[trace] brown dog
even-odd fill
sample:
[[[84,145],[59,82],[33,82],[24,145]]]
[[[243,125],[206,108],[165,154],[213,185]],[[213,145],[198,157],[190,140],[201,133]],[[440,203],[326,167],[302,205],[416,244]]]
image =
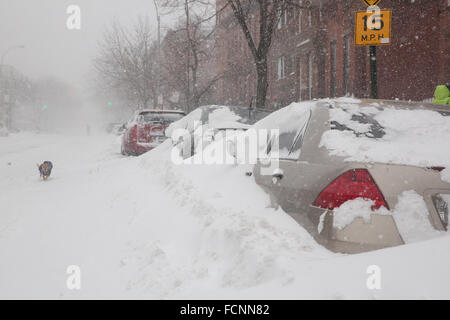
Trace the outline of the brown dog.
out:
[[[47,180],[51,173],[53,166],[51,162],[49,161],[44,161],[41,165],[37,164],[40,174],[40,176],[43,180]]]

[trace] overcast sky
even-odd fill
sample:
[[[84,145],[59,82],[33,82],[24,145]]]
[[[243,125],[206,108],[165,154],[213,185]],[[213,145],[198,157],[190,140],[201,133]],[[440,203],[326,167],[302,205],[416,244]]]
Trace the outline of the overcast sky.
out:
[[[126,25],[132,25],[139,15],[148,16],[156,31],[156,17],[152,0],[74,0],[70,1],[62,0],[0,0],[0,55],[10,46],[23,44],[27,48],[11,51],[5,58],[5,64],[12,65],[28,76],[35,78],[48,75],[56,76],[78,86],[86,82],[86,76],[91,67],[91,61],[97,50],[97,43],[104,29],[115,18]],[[68,16],[66,12],[68,5],[78,5],[81,9],[81,30],[69,31],[66,26]]]

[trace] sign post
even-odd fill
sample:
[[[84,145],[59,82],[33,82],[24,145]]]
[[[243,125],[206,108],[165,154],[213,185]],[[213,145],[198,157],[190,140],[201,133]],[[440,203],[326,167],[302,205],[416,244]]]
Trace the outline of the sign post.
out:
[[[370,55],[370,69],[371,89],[371,98],[373,99],[377,99],[378,97],[377,73],[377,65],[376,50],[376,46],[371,46],[369,47]]]
[[[391,20],[392,14],[391,10],[382,10],[376,6],[381,0],[362,0],[369,6],[367,11],[356,12],[355,31],[355,45],[362,46],[369,46],[370,56],[370,68],[371,90],[371,98],[376,99],[378,98],[377,72],[377,65],[376,46],[381,45],[389,45],[391,42]]]

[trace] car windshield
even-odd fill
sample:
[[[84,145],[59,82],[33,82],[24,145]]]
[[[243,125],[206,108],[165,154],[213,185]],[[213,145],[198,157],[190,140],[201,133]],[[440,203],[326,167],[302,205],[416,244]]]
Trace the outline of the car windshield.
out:
[[[415,125],[422,114],[424,114],[423,110],[418,110],[408,109],[406,105],[399,105],[397,109],[395,106],[381,106],[375,103],[374,104],[363,106],[358,106],[355,104],[339,104],[330,106],[330,124],[332,130],[345,131],[350,131],[357,137],[364,137],[372,139],[379,139],[385,137],[386,133],[386,126],[388,126],[395,120],[402,122],[405,127],[409,121],[411,127]],[[450,111],[435,110],[437,111],[428,110],[425,114],[436,115],[440,115],[444,117],[450,116]],[[391,122],[384,121],[388,113]],[[397,131],[404,131],[401,126],[397,126]],[[421,119],[425,124],[429,116]]]
[[[385,135],[385,131],[383,126],[374,118],[375,114],[369,112],[365,112],[362,110],[355,113],[352,113],[345,109],[341,109],[336,112],[339,113],[346,113],[347,117],[345,117],[345,120],[341,119],[332,119],[330,123],[332,130],[346,131],[350,131],[354,133],[356,137],[364,136],[368,138],[381,138]]]

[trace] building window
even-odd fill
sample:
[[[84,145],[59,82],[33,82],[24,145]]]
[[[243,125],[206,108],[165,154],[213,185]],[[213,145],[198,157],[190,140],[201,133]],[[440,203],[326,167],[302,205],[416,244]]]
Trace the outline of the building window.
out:
[[[242,101],[244,103],[246,103],[247,91],[247,80],[245,77],[242,82],[243,86]]]
[[[291,63],[290,58],[289,56],[285,58],[285,77],[288,77],[291,72]]]
[[[272,69],[273,71],[273,75],[274,79],[278,79],[278,60],[275,60],[273,63]]]
[[[330,43],[330,94],[331,98],[336,96],[336,42],[335,40]]]
[[[321,22],[323,19],[323,0],[320,0],[319,11],[319,18]]]
[[[281,29],[285,24],[286,26],[287,16],[287,10],[283,10],[280,15],[278,23],[278,29]]]
[[[294,18],[294,8],[293,6],[289,6],[287,9],[287,23],[290,23]]]
[[[299,88],[298,86],[299,92],[299,101],[303,100],[302,99],[302,91],[303,87],[302,78],[302,72],[301,57],[298,57],[297,60],[297,66],[298,78]]]
[[[248,98],[249,102],[251,102],[253,94],[253,83],[251,79],[250,80],[250,75],[248,75],[247,78],[247,100]]]
[[[294,55],[290,55],[289,60],[289,66],[288,75],[292,75],[295,71],[295,59]]]
[[[302,9],[299,9],[298,16],[298,33],[301,33],[302,31],[302,16],[303,12]]]
[[[347,34],[344,38],[344,55],[343,66],[344,82],[343,80],[344,86],[344,94],[346,95],[350,93],[350,38]]]
[[[286,72],[285,74],[286,68],[286,61],[285,56],[281,56],[278,60],[278,64],[277,68],[278,72],[278,79],[282,79],[285,78]]]
[[[312,25],[312,10],[310,7],[308,10],[308,26],[311,27]]]

